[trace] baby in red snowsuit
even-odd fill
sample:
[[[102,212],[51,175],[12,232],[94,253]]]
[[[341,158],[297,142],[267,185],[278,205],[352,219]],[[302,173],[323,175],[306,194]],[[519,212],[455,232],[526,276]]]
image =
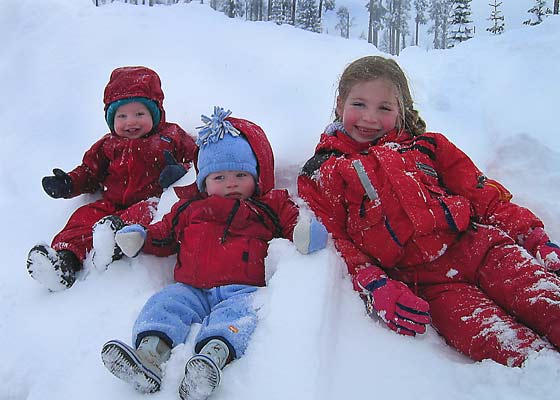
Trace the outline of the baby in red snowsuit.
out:
[[[103,216],[117,215],[127,223],[150,224],[157,201],[163,190],[184,175],[190,167],[197,147],[193,139],[177,124],[166,122],[163,104],[164,97],[159,76],[152,69],[141,67],[120,67],[113,71],[104,92],[105,117],[111,132],[106,134],[85,153],[81,165],[67,173],[59,169],[53,169],[54,176],[43,177],[42,183],[45,193],[54,198],[71,198],[84,193],[102,192],[102,199],[78,208],[72,215],[64,228],[53,239],[50,247],[45,244],[38,244],[30,250],[27,261],[28,273],[36,280],[52,291],[62,290],[72,286],[87,254],[92,248],[93,241],[92,228]],[[123,254],[116,251],[109,260],[93,259],[95,266],[102,268]],[[111,218],[101,221],[101,225],[115,223],[116,219]]]
[[[314,155],[305,165],[298,179],[299,194],[310,206],[332,235],[337,249],[345,260],[355,288],[363,297],[369,312],[379,316],[392,330],[411,336],[425,332],[429,323],[456,349],[475,360],[491,359],[509,366],[520,366],[532,351],[554,346],[560,349],[560,278],[556,275],[560,269],[560,249],[549,240],[542,223],[532,212],[511,202],[511,194],[497,182],[486,178],[466,155],[441,134],[425,132],[425,124],[414,108],[405,75],[395,61],[379,57],[365,57],[351,63],[344,72],[339,83],[335,120],[322,135]]]

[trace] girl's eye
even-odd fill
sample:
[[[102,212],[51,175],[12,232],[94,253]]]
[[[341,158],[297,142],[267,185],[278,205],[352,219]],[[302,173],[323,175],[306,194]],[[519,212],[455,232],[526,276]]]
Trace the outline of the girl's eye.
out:
[[[352,106],[357,107],[363,107],[364,105],[364,103],[360,102],[355,102],[351,103]]]
[[[138,112],[137,115],[138,117],[142,117],[143,116],[147,114],[144,112]]]
[[[217,181],[225,179],[224,178],[224,176],[222,175],[217,175],[212,178],[212,179]]]
[[[239,172],[241,173],[236,174],[236,177],[240,178],[248,176],[247,175],[247,173],[243,172]]]
[[[121,119],[126,118],[126,115],[124,114],[119,114],[115,117]]]

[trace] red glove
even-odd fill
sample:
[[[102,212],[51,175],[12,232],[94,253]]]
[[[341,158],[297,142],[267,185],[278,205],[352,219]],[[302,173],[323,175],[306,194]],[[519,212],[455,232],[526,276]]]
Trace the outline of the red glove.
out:
[[[415,295],[404,283],[390,279],[383,275],[380,277],[376,267],[361,269],[354,277],[354,289],[360,293],[366,304],[366,307],[371,316],[375,312],[390,328],[400,334],[412,336],[426,332],[426,325],[430,323],[429,304],[424,300]]]
[[[541,263],[548,270],[560,274],[560,247],[554,243],[550,241],[550,239],[542,227],[537,227],[530,232],[523,242],[523,247]]]

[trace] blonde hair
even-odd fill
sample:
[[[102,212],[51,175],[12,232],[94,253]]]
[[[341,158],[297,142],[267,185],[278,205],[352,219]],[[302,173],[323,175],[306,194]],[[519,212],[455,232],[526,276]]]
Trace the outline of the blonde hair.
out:
[[[354,61],[347,66],[341,76],[339,81],[337,93],[337,105],[345,102],[350,91],[355,84],[361,82],[379,79],[385,79],[392,83],[395,87],[397,92],[397,99],[399,107],[399,120],[396,127],[403,129],[415,136],[425,133],[426,128],[426,124],[419,114],[414,108],[413,101],[409,88],[407,79],[403,71],[394,60],[378,56],[366,56]],[[335,121],[341,121],[341,118],[335,106]]]

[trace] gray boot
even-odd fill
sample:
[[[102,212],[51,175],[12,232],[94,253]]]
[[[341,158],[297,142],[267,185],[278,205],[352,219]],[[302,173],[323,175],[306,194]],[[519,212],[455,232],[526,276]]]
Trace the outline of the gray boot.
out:
[[[185,374],[179,387],[179,395],[182,400],[204,400],[211,395],[214,390],[218,387],[221,379],[221,370],[226,364],[230,356],[230,352],[228,346],[222,340],[216,339],[212,339],[196,354],[187,361],[185,368]]]
[[[101,358],[106,368],[114,375],[118,378],[134,386],[135,389],[144,393],[153,393],[160,389],[162,378],[162,364],[166,362],[170,357],[171,349],[162,339],[156,336],[146,336],[141,341],[137,349],[135,350],[124,343],[117,340],[112,340],[104,344],[101,353]]]

